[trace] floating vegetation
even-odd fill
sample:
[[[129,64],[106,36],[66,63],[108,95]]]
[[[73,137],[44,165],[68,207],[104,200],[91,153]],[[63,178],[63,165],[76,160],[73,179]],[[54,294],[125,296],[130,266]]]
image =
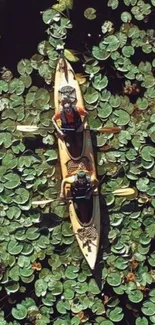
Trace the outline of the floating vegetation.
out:
[[[71,32],[74,21],[70,21],[67,12],[73,8],[74,2],[70,0],[60,1],[42,13],[43,22],[47,25],[47,39],[38,44],[38,52],[28,59],[21,59],[17,65],[18,77],[14,77],[8,69],[1,70],[0,91],[0,133],[0,161],[0,200],[0,270],[1,300],[0,324],[9,325],[29,324],[44,325],[48,324],[61,325],[99,324],[104,325],[124,324],[133,325],[150,325],[155,323],[155,273],[154,269],[155,261],[154,241],[155,235],[155,187],[154,183],[155,175],[155,144],[155,78],[154,74],[155,64],[155,37],[153,29],[147,29],[146,20],[151,19],[154,12],[155,1],[145,2],[141,0],[124,0],[123,10],[118,0],[107,0],[107,19],[101,23],[101,37],[99,43],[83,54],[77,53],[74,49],[66,48],[67,40],[67,33]],[[78,75],[86,106],[89,112],[89,123],[92,130],[102,127],[121,127],[120,132],[115,134],[97,134],[95,146],[98,177],[104,177],[104,182],[101,186],[101,197],[106,192],[105,201],[101,198],[101,209],[103,213],[101,251],[96,270],[101,269],[99,286],[84,259],[75,240],[69,220],[67,207],[56,199],[59,195],[61,178],[55,136],[51,121],[54,107],[53,92],[55,69],[59,55],[59,49],[64,48],[65,57],[73,63],[77,61],[84,66],[83,74]],[[136,195],[129,197],[114,196],[116,190],[130,186],[135,189]],[[87,8],[83,14],[86,19],[97,20],[98,13],[95,8]],[[23,133],[16,127],[20,125],[38,126],[33,132]],[[37,74],[45,86],[39,87],[33,82],[32,74]],[[48,204],[43,203],[40,207],[34,207],[32,201],[50,200]],[[115,26],[114,14],[119,12],[120,26]],[[110,255],[103,245],[105,237],[109,242]],[[109,215],[109,229],[107,230],[107,215]],[[122,86],[117,89],[117,82]]]

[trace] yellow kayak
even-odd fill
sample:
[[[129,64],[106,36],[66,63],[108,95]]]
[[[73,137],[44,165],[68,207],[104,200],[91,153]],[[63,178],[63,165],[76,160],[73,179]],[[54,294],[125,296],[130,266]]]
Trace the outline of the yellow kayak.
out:
[[[100,210],[98,190],[96,188],[89,199],[81,198],[72,199],[70,184],[65,187],[66,198],[68,203],[69,213],[74,233],[78,242],[80,248],[91,269],[94,269],[97,257],[100,237]],[[84,129],[77,139],[77,146],[73,146],[68,147],[66,142],[58,137],[58,143],[59,153],[62,175],[63,179],[77,173],[77,171],[84,170],[90,175],[94,175],[96,179],[96,171],[94,158],[91,138],[88,124],[87,121],[84,125]],[[75,74],[70,64],[63,58],[59,59],[56,69],[54,91],[55,113],[59,113],[62,108],[61,103],[63,96],[67,95],[76,107],[84,108],[84,104],[83,99],[79,85],[76,79]]]

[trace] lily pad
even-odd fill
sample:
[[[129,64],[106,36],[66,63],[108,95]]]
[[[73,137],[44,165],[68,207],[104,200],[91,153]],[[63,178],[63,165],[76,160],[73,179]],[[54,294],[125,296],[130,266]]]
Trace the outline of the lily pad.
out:
[[[69,279],[73,279],[77,278],[78,274],[78,272],[79,268],[73,265],[71,265],[67,267],[65,272],[65,276]]]
[[[113,117],[114,124],[115,123],[119,125],[119,126],[123,126],[129,123],[130,119],[130,115],[125,111],[120,109],[119,110],[115,110],[114,113],[115,117]]]
[[[135,52],[134,48],[133,47],[128,45],[127,47],[127,45],[122,48],[122,52],[125,57],[129,57],[133,55]]]
[[[8,244],[8,245],[7,249],[9,253],[13,255],[17,255],[21,252],[23,248],[23,244],[21,243],[19,243],[15,240],[11,240]]]
[[[129,293],[128,297],[130,301],[134,303],[138,303],[143,300],[143,293],[139,290],[133,290]]]
[[[86,18],[89,20],[94,20],[96,17],[96,9],[92,8],[87,8],[84,12],[85,19]]]
[[[99,60],[105,60],[110,56],[110,52],[106,50],[106,45],[104,49],[102,46],[102,48],[95,46],[93,46],[92,53],[95,58]]]
[[[100,91],[105,88],[108,84],[108,79],[105,75],[102,79],[102,75],[100,74],[99,74],[95,76],[94,79],[93,83],[92,83],[95,89],[99,90]]]
[[[18,320],[22,320],[22,319],[26,318],[27,314],[27,310],[22,304],[18,304],[17,303],[16,308],[12,308],[12,311],[11,312],[14,318]]]
[[[148,325],[149,324],[147,318],[143,317],[138,317],[136,320],[136,325]]]
[[[21,62],[20,60],[17,66],[17,69],[20,74],[23,75],[26,73],[28,74],[28,75],[32,73],[33,69],[31,65],[31,64],[30,60],[26,59],[22,59]]]
[[[123,318],[124,316],[122,308],[118,307],[117,307],[112,310],[108,310],[107,312],[108,316],[110,319],[111,320],[114,322],[120,322]]]
[[[112,8],[114,10],[118,7],[119,3],[119,1],[117,0],[108,0],[108,6]]]
[[[89,104],[93,104],[94,103],[98,100],[99,96],[99,92],[92,87],[89,87],[84,95],[84,97],[85,101]]]
[[[17,187],[20,183],[20,178],[18,174],[8,173],[10,174],[6,174],[4,177],[4,179],[5,179],[7,180],[5,184],[5,187],[8,189],[13,189]]]
[[[98,115],[99,117],[104,119],[110,116],[112,112],[112,108],[111,105],[105,102],[105,103],[100,102],[100,107],[98,107]]]
[[[121,275],[118,273],[110,272],[112,273],[108,274],[107,280],[108,284],[111,284],[109,285],[116,287],[114,286],[119,286],[121,283]]]
[[[116,51],[119,47],[119,38],[118,40],[117,36],[113,35],[110,35],[108,36],[104,39],[103,44],[106,44],[106,50],[112,52]]]
[[[142,310],[143,314],[147,316],[151,316],[155,314],[155,303],[154,303],[150,301],[146,301],[143,303]]]

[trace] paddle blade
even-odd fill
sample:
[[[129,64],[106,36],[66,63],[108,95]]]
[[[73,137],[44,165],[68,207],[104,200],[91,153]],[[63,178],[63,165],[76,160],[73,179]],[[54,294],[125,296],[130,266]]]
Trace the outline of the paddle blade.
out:
[[[40,128],[38,126],[32,125],[17,125],[17,130],[24,132],[34,132],[38,130]]]
[[[42,205],[50,203],[56,200],[52,199],[47,199],[49,200],[44,200],[32,201],[32,205]]]
[[[105,127],[103,128],[97,129],[97,132],[104,133],[110,133],[108,134],[113,133],[115,133],[113,134],[120,132],[121,130],[121,128],[117,127]]]
[[[133,188],[122,188],[118,189],[112,192],[112,194],[114,194],[116,196],[123,196],[127,197],[130,196],[134,196],[134,198],[137,194],[136,190]]]

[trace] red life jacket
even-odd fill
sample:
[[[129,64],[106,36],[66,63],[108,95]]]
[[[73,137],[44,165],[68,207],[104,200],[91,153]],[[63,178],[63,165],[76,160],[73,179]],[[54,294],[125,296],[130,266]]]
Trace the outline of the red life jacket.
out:
[[[62,128],[73,128],[77,129],[81,124],[82,122],[79,112],[77,110],[76,106],[72,106],[74,119],[74,126],[73,124],[69,124],[66,118],[64,110],[63,109],[60,113],[60,117],[62,125],[61,124]]]

